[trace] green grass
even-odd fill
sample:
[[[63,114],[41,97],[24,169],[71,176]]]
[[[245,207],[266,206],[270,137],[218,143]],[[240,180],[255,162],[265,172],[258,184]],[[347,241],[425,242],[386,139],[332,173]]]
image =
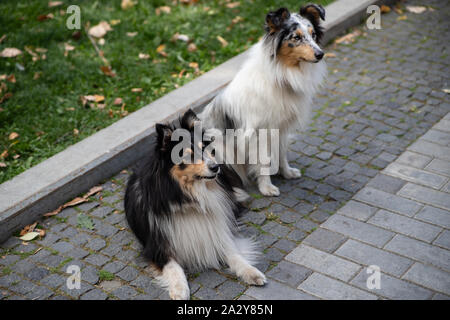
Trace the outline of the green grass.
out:
[[[226,7],[226,1],[201,1],[194,5],[173,5],[171,1],[156,0],[140,1],[132,8],[125,11],[120,8],[120,0],[108,1],[75,1],[81,7],[81,25],[95,25],[102,21],[121,20],[106,36],[104,46],[98,45],[115,73],[115,77],[106,76],[99,68],[104,64],[83,30],[79,41],[72,37],[73,30],[68,30],[65,25],[69,14],[61,15],[71,2],[66,0],[62,6],[48,9],[48,0],[21,1],[5,0],[0,2],[0,38],[4,33],[6,37],[0,44],[0,51],[7,47],[16,47],[24,52],[16,58],[0,58],[0,75],[15,75],[16,83],[0,80],[8,86],[0,95],[0,99],[8,91],[13,96],[0,104],[0,154],[7,150],[9,156],[0,160],[7,167],[0,167],[0,183],[7,180],[116,121],[124,116],[119,105],[113,105],[114,98],[121,97],[125,105],[124,110],[131,113],[225,61],[248,48],[262,36],[264,19],[267,12],[280,6],[279,0],[240,0],[240,6],[231,9]],[[105,105],[102,110],[96,105],[83,107],[79,96],[99,94],[105,97]],[[198,48],[193,52],[187,51],[187,43],[180,41],[171,42],[171,38],[176,32],[187,35]],[[282,5],[296,11],[306,1],[284,0]],[[46,48],[45,58],[38,52],[39,59],[33,62],[32,55],[25,50],[25,45],[36,53],[36,48]],[[171,14],[156,15],[154,9],[164,5],[171,7]],[[53,13],[54,18],[39,22],[37,16]],[[64,42],[76,48],[64,56]],[[155,50],[164,43],[167,57],[161,55]],[[150,58],[146,60],[138,59],[139,53],[149,54]],[[9,135],[13,132],[19,133],[19,138],[8,140]],[[224,38],[228,43],[224,48],[216,36]],[[243,17],[239,23],[231,23],[238,16]],[[193,69],[191,62],[198,62],[198,70]],[[132,92],[131,88],[143,88],[142,92]],[[130,32],[138,32],[134,38],[126,35]],[[332,0],[322,0],[314,2],[326,4]]]
[[[98,274],[100,281],[105,281],[103,280],[109,281],[113,280],[115,276],[112,273],[105,270],[100,270],[98,273]]]

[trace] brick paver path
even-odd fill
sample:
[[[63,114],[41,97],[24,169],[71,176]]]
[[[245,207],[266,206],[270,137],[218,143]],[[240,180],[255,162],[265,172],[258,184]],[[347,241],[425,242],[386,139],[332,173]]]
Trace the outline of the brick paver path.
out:
[[[389,298],[448,299],[450,294],[449,275],[449,159],[450,97],[442,90],[449,88],[449,6],[447,1],[426,1],[432,8],[421,14],[392,12],[382,16],[382,30],[367,30],[361,26],[363,35],[350,44],[331,45],[326,49],[337,56],[328,58],[329,74],[326,86],[316,101],[316,112],[307,133],[295,135],[290,154],[291,163],[304,171],[304,178],[292,181],[273,179],[282,192],[279,198],[255,198],[244,218],[244,234],[257,236],[265,252],[258,267],[267,274],[270,283],[262,288],[250,288],[225,270],[188,275],[193,299],[237,299],[266,298],[277,299],[355,298],[366,299]],[[38,222],[48,231],[45,237],[25,245],[14,236],[0,246],[0,299],[167,299],[169,295],[152,283],[145,261],[139,256],[140,247],[125,223],[122,201],[128,173],[123,172],[103,184],[104,191],[89,202],[64,210],[59,215]],[[81,289],[69,290],[66,285],[68,265],[78,265],[81,269]],[[381,272],[380,289],[367,289],[368,265],[378,265]],[[94,230],[82,228],[79,216],[90,216],[94,223]],[[424,1],[406,1],[407,5],[421,5]]]

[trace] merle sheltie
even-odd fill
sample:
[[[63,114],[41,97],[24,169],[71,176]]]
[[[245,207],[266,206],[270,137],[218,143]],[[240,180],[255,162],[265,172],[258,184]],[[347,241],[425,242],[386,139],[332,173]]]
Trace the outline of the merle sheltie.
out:
[[[217,164],[213,154],[204,152],[208,142],[201,141],[196,149],[194,142],[194,123],[199,120],[193,111],[189,109],[179,121],[179,126],[156,124],[157,140],[152,151],[140,167],[133,173],[128,182],[125,197],[125,208],[128,224],[143,246],[143,254],[149,261],[157,279],[161,285],[167,288],[172,299],[189,299],[190,293],[184,270],[196,271],[228,265],[233,272],[250,285],[263,285],[266,281],[265,275],[253,266],[257,252],[254,240],[239,236],[237,218],[243,207],[240,203],[247,199],[248,195],[242,188],[242,183],[238,175],[229,167]],[[185,129],[190,135],[189,147],[181,151],[193,158],[198,149],[202,154],[199,161],[184,161],[178,164],[172,161],[172,152],[178,142],[172,140],[172,135],[177,128]]]
[[[279,167],[281,175],[285,178],[290,179],[301,177],[301,173],[298,169],[290,167],[287,159],[288,135],[295,128],[303,129],[308,122],[313,97],[320,86],[326,74],[326,63],[322,60],[324,53],[319,45],[323,32],[320,24],[325,18],[325,11],[321,5],[310,4],[301,8],[298,13],[290,13],[286,8],[281,8],[276,11],[268,13],[266,17],[266,34],[250,51],[249,57],[235,77],[225,89],[211,102],[199,116],[207,127],[212,127],[220,129],[241,129],[245,130],[272,129],[279,129]],[[250,177],[255,179],[262,194],[269,196],[279,196],[279,190],[271,181],[270,175],[261,175],[261,163],[247,164],[235,166],[236,172],[240,173],[243,180]]]

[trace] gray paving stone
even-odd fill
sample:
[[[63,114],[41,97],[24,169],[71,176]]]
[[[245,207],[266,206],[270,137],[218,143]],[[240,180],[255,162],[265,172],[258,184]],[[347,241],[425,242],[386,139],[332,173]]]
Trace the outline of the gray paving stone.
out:
[[[379,210],[376,214],[369,219],[368,223],[399,233],[427,242],[431,242],[441,232],[442,228],[438,227],[410,218],[384,210]]]
[[[306,219],[302,219],[295,223],[295,227],[299,228],[299,229],[304,231],[309,232],[313,229],[318,227],[318,224]]]
[[[280,239],[282,240],[277,241],[273,246],[285,252],[289,252],[294,248],[297,246],[295,242],[285,239]]]
[[[217,290],[224,298],[229,299],[233,299],[244,291],[247,288],[242,285],[236,282],[229,280],[221,284],[217,289]]]
[[[73,250],[74,246],[71,244],[67,242],[63,241],[60,241],[56,243],[52,245],[51,244],[51,248],[63,254],[68,252],[72,250]]]
[[[413,218],[417,219],[431,223],[436,225],[445,227],[449,229],[450,229],[450,216],[448,213],[448,211],[433,207],[429,206],[426,206]]]
[[[302,265],[314,271],[329,275],[336,278],[344,281],[348,281],[353,276],[360,270],[360,266],[351,262],[327,253],[305,245],[301,244],[288,255],[284,258],[288,261]]]
[[[94,289],[90,291],[89,291],[81,296],[80,299],[81,300],[105,300],[108,298],[107,294],[102,291],[98,289]]]
[[[409,200],[386,192],[368,187],[365,187],[356,194],[354,198],[356,200],[358,200],[380,208],[407,215],[408,216],[412,216],[421,209],[422,206],[414,201]],[[402,188],[404,188],[408,185],[406,185]]]
[[[447,132],[440,131],[432,129],[431,129],[425,133],[421,138],[422,139],[438,144],[445,146],[449,146],[450,144],[450,134]]]
[[[118,288],[111,292],[116,297],[121,300],[129,300],[131,299],[138,294],[133,288],[127,285],[126,285]]]
[[[450,273],[440,270],[434,267],[425,265],[421,263],[415,263],[407,273],[403,277],[403,278],[415,283],[419,284],[427,288],[444,293],[450,296]]]
[[[399,277],[404,274],[413,263],[413,261],[404,257],[370,246],[360,242],[349,239],[334,253],[337,255],[347,259],[366,266],[375,265],[379,266],[382,271],[383,272]]]
[[[222,283],[226,281],[226,278],[216,272],[212,271],[208,271],[201,273],[195,280],[195,282],[197,282],[209,288],[215,288]]]
[[[268,276],[278,281],[287,285],[295,288],[310,275],[312,274],[312,270],[304,267],[297,264],[291,263],[283,260],[280,263],[267,273]]]
[[[303,243],[323,251],[330,253],[334,252],[337,248],[341,246],[347,238],[342,235],[325,229],[320,228],[316,230],[303,240]]]
[[[426,243],[421,241],[417,240],[398,234],[385,246],[385,249],[399,254],[412,259],[420,261],[425,263],[434,265],[438,267],[446,270],[450,270],[450,253],[449,251]]]
[[[66,278],[65,278],[58,274],[52,274],[47,277],[41,280],[40,279],[40,283],[52,288],[56,289],[57,288],[66,282]]]
[[[343,234],[345,236],[370,244],[378,247],[382,247],[394,236],[393,232],[374,226],[340,215],[334,215],[324,223],[321,227],[333,231]]]
[[[303,282],[298,288],[303,290],[309,293],[324,299],[337,300],[377,300],[377,296],[361,290],[339,281],[318,273],[313,273],[310,277]]]
[[[297,290],[273,280],[274,281],[270,281],[262,287],[253,286],[245,291],[245,295],[246,295],[259,300],[317,300],[317,298],[304,292]]]
[[[36,266],[28,272],[23,275],[29,279],[35,281],[39,281],[41,280],[50,274],[50,271],[47,269],[40,267],[36,267]]]
[[[18,294],[24,295],[29,293],[29,292],[37,290],[38,286],[37,286],[33,283],[27,280],[22,280],[17,283],[9,287],[8,289]]]
[[[443,294],[437,293],[433,296],[432,300],[450,300],[450,296],[448,296]]]
[[[86,246],[86,248],[96,251],[98,251],[105,247],[106,245],[106,241],[102,239],[98,238],[94,238],[88,242],[85,246]]]
[[[368,274],[365,267],[351,282],[351,284],[360,288],[381,296],[385,298],[397,300],[420,300],[429,299],[433,293],[429,290],[425,289],[421,287],[403,280],[401,280],[383,273],[380,274],[380,289],[369,289],[367,286],[367,280],[373,274]]]
[[[376,189],[394,194],[404,185],[406,184],[406,181],[387,175],[380,173],[379,174],[372,179],[371,179],[367,185],[368,186]]]
[[[134,267],[128,266],[121,271],[117,273],[117,277],[118,276],[125,281],[131,281],[137,278],[139,274],[137,270]]]
[[[450,250],[450,231],[448,230],[444,230],[433,243],[435,245],[437,245],[446,248]]]
[[[442,176],[419,169],[400,164],[394,162],[389,165],[383,172],[392,176],[397,177],[404,180],[430,187],[436,189],[440,189],[444,185],[448,178]]]
[[[294,230],[290,232],[287,236],[288,239],[295,241],[300,241],[306,237],[307,235],[306,233],[298,229],[294,229]]]
[[[435,190],[415,184],[411,183],[407,183],[398,193],[400,195],[404,197],[409,198],[421,202],[439,207],[443,209],[450,210],[450,199],[449,194]]]
[[[28,293],[25,297],[28,300],[46,300],[54,294],[55,293],[51,290],[45,287],[41,286],[37,286],[35,289]]]
[[[113,208],[104,206],[103,206],[96,209],[90,213],[92,215],[99,218],[103,218],[110,214],[113,210]]]
[[[95,284],[99,281],[99,278],[98,271],[96,268],[89,266],[81,270],[81,278],[82,280],[94,285]]]
[[[118,261],[113,261],[103,266],[102,270],[108,271],[109,272],[115,274],[120,271],[126,266],[125,263]]]
[[[107,257],[99,254],[92,254],[85,258],[85,261],[89,263],[100,267],[102,266],[110,260],[111,259]]]
[[[409,151],[405,151],[397,160],[398,162],[414,167],[421,169],[425,168],[426,166],[432,159],[431,157],[417,153]]]
[[[379,209],[357,201],[351,200],[345,204],[341,209],[339,209],[338,213],[347,217],[362,221],[366,221]]]
[[[419,140],[412,144],[408,149],[408,150],[412,151],[437,158],[449,161],[450,159],[450,148],[430,142],[429,142],[425,140],[420,140],[419,138]]]
[[[433,159],[425,168],[425,170],[437,173],[449,177],[450,175],[450,162],[448,161],[437,159]]]

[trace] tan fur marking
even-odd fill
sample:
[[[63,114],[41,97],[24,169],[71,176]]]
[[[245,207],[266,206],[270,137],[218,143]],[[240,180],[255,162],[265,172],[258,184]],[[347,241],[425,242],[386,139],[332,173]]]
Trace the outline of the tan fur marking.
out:
[[[311,27],[310,27],[308,29],[309,34],[313,35],[312,34],[313,32],[313,28]]]
[[[197,176],[202,176],[207,170],[206,164],[202,161],[196,164],[188,164],[184,169],[180,169],[179,165],[175,165],[171,170],[171,174],[174,179],[177,180],[182,188],[190,189],[195,181]]]
[[[317,20],[319,20],[320,17],[319,12],[317,9],[311,6],[306,9],[306,12],[312,15],[313,15],[313,17]]]
[[[286,65],[290,67],[298,67],[300,61],[315,61],[316,59],[314,55],[314,51],[309,45],[305,44],[299,45],[300,46],[289,47],[288,42],[285,42],[280,49],[278,56],[281,61]]]
[[[296,32],[297,35],[301,37],[305,36],[304,35],[302,31],[303,30],[297,29]]]

